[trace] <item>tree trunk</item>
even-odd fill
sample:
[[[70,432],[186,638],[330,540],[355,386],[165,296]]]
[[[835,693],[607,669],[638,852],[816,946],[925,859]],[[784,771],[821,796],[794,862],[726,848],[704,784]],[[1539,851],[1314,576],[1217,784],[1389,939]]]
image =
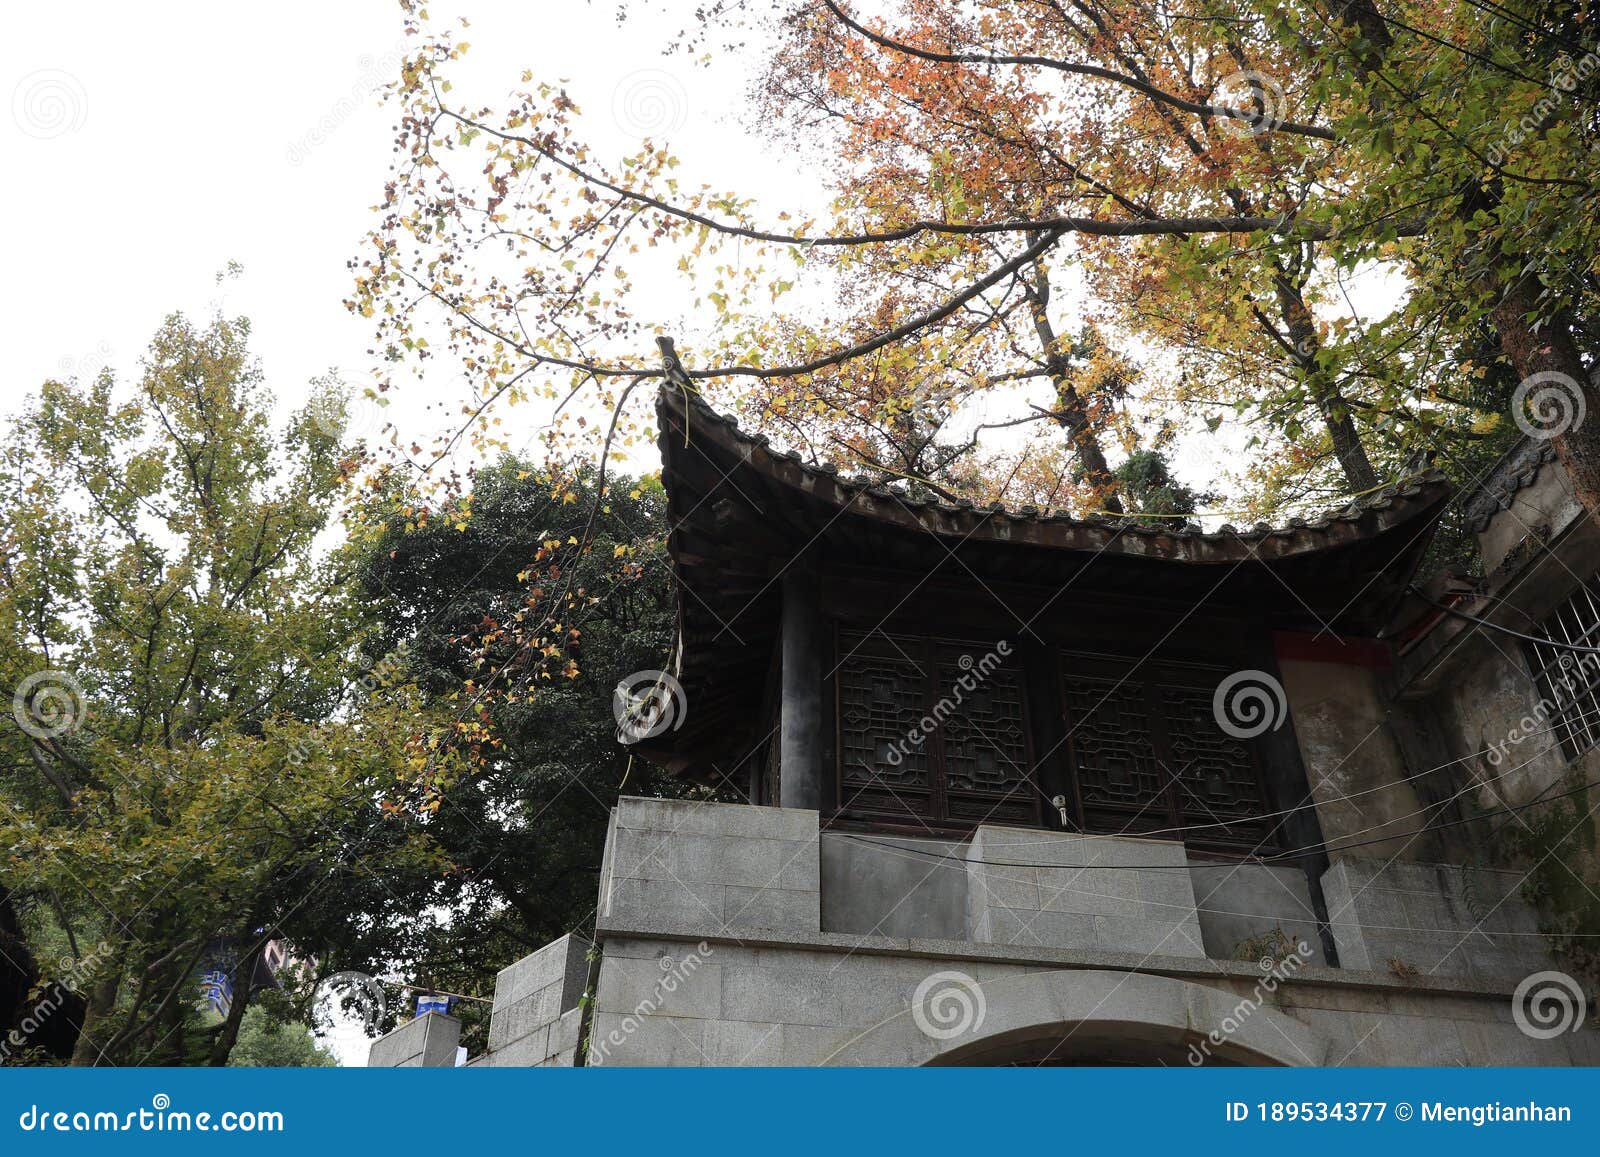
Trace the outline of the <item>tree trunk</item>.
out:
[[[1293,348],[1292,359],[1309,384],[1315,403],[1327,429],[1334,453],[1352,490],[1358,494],[1374,489],[1381,483],[1368,456],[1348,404],[1332,381],[1325,380],[1317,365],[1316,355],[1320,347],[1320,338],[1299,286],[1283,271],[1276,276],[1274,288],[1280,315]]]
[[[124,950],[120,945],[106,965],[103,979],[91,985],[79,1036],[69,1064],[76,1067],[94,1067],[101,1063],[102,1057],[97,1038],[108,1037],[102,1030],[103,1021],[114,1010],[119,993],[124,967]],[[105,1061],[110,1064],[114,1059],[106,1056]]]
[[[1523,381],[1536,374],[1561,375],[1548,383],[1558,405],[1566,407],[1551,430],[1557,454],[1572,480],[1574,494],[1593,518],[1600,518],[1600,418],[1593,413],[1600,402],[1564,317],[1557,315],[1535,331],[1528,318],[1536,315],[1535,281],[1525,276],[1502,295],[1491,314],[1502,348]]]
[[[235,967],[233,982],[233,994],[228,1016],[220,1029],[211,1049],[208,1064],[215,1067],[226,1066],[237,1040],[244,1015],[249,1006],[256,967],[266,942],[263,937],[258,938],[253,948],[240,958]]]
[[[1031,285],[1024,276],[1033,321],[1057,397],[1057,423],[1067,432],[1070,444],[1083,466],[1085,478],[1100,496],[1106,510],[1118,514],[1124,513],[1124,508],[1096,433],[1091,427],[1084,403],[1066,373],[1067,359],[1061,350],[1058,336],[1048,315],[1051,288],[1047,270],[1042,262],[1035,262]]]

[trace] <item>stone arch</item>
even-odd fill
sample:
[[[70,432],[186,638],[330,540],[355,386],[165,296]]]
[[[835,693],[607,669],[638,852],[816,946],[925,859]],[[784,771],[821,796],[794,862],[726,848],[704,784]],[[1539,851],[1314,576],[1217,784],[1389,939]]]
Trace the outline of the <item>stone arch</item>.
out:
[[[1276,1009],[1230,990],[1160,975],[1102,970],[1027,971],[975,966],[969,975],[982,999],[982,1013],[942,1027],[931,1036],[908,1010],[860,1033],[823,1062],[829,1064],[981,1065],[1018,1063],[1149,1064],[1192,1064],[1193,1049],[1212,1064],[1294,1066],[1323,1064],[1329,1044],[1320,1034]]]

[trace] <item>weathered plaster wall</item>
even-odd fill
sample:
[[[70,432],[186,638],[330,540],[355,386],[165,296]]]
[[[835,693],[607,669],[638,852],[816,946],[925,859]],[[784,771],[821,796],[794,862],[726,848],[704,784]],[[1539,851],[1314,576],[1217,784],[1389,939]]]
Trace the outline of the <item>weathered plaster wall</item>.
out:
[[[1536,715],[1540,696],[1515,639],[1491,640],[1481,633],[1465,645],[1472,650],[1460,665],[1459,673],[1435,698],[1448,713],[1448,725],[1461,742],[1462,762],[1453,774],[1464,787],[1475,782],[1480,785],[1473,794],[1478,807],[1490,809],[1528,802],[1560,780],[1568,763],[1547,721]]]
[[[1422,858],[1426,847],[1407,835],[1421,825],[1421,802],[1407,779],[1405,764],[1389,725],[1373,671],[1356,665],[1285,659],[1279,665],[1306,773],[1321,824],[1325,843],[1380,841],[1361,848],[1360,856]]]
[[[1560,531],[1583,512],[1581,505],[1574,496],[1567,473],[1558,461],[1549,461],[1539,468],[1531,483],[1516,489],[1501,501],[1501,508],[1477,535],[1486,570],[1492,572],[1503,564],[1530,534],[1543,538]],[[1502,494],[1511,487],[1501,486]]]

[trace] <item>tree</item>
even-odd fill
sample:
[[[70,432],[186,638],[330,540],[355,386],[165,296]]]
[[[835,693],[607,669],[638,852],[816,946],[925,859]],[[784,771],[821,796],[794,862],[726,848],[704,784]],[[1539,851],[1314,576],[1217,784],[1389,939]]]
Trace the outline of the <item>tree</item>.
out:
[[[1554,107],[1528,103],[1562,87],[1543,79],[1588,3],[1455,8],[1399,3],[1388,16],[1362,5],[1138,4],[902,0],[871,20],[832,0],[777,5],[778,48],[763,115],[798,148],[809,139],[836,156],[837,201],[823,223],[750,202],[734,191],[680,187],[668,149],[656,142],[611,168],[583,142],[574,105],[556,85],[534,83],[504,111],[453,106],[447,77],[466,46],[412,18],[422,36],[395,94],[402,108],[400,158],[351,305],[379,320],[379,356],[423,365],[441,348],[482,380],[486,397],[568,396],[566,435],[602,408],[620,412],[624,438],[634,385],[661,372],[644,355],[651,324],[634,316],[634,281],[675,260],[713,321],[687,372],[811,452],[833,441],[870,470],[923,476],[930,461],[959,487],[995,472],[962,468],[904,416],[930,386],[967,395],[1034,379],[1055,384],[1055,401],[1014,393],[1003,425],[1057,418],[1088,481],[1108,476],[1094,460],[1106,417],[1059,387],[1063,329],[1047,304],[1063,270],[1074,265],[1118,322],[1181,357],[1184,375],[1161,392],[1171,406],[1215,429],[1231,412],[1263,426],[1262,444],[1284,458],[1274,492],[1290,498],[1324,489],[1367,491],[1424,447],[1446,450],[1492,433],[1492,417],[1461,401],[1484,363],[1455,361],[1488,324],[1494,352],[1522,378],[1550,371],[1589,387],[1577,319],[1593,316],[1590,89]],[[1403,307],[1375,318],[1348,307],[1347,275],[1378,270],[1401,284]],[[1484,152],[1522,108],[1539,114],[1531,155],[1512,166]],[[827,308],[777,311],[801,276],[820,272]],[[743,4],[708,5],[701,35],[713,36],[745,20]],[[1588,453],[1578,430],[1560,443],[1574,464]]]
[[[333,1055],[316,1043],[310,1029],[302,1023],[278,1021],[263,1006],[255,1005],[247,1011],[242,1021],[237,1042],[230,1055],[228,1065],[236,1067],[331,1067],[337,1063]]]
[[[365,643],[370,654],[400,654],[425,706],[455,720],[454,734],[441,741],[459,746],[477,769],[445,790],[429,822],[430,837],[449,861],[448,871],[392,872],[362,891],[361,907],[378,935],[370,940],[346,937],[337,950],[337,966],[397,972],[420,987],[487,996],[497,970],[568,932],[592,928],[606,826],[617,795],[710,796],[630,757],[613,712],[614,691],[630,674],[666,666],[676,617],[672,581],[665,549],[664,495],[658,481],[617,478],[603,484],[592,470],[569,476],[512,457],[473,473],[463,494],[440,497],[393,471],[379,477],[357,512],[358,573],[367,601],[381,617],[381,629]],[[463,1035],[477,1045],[487,1026],[470,1015]]]
[[[341,403],[325,393],[277,433],[269,426],[269,398],[247,349],[248,323],[217,317],[204,327],[173,315],[154,336],[136,388],[124,394],[108,371],[90,384],[46,382],[1,445],[6,500],[0,508],[0,673],[16,695],[0,739],[0,880],[34,931],[62,945],[60,974],[87,1002],[72,1063],[226,1062],[250,1003],[258,958],[268,938],[294,935],[304,918],[357,877],[429,858],[421,818],[450,769],[430,756],[402,690],[375,698],[355,665],[364,614],[341,560],[316,545],[358,459],[340,450]],[[195,1017],[200,967],[226,961],[235,995],[227,1021],[206,1031]]]

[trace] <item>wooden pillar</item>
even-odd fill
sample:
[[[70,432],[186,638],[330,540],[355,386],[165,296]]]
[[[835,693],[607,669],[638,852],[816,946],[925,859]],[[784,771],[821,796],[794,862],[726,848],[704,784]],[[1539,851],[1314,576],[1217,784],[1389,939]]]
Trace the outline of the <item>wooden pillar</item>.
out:
[[[825,635],[819,579],[816,572],[797,560],[784,574],[782,589],[781,683],[782,688],[779,777],[779,803],[782,807],[821,810],[823,798],[824,715],[822,702]]]

